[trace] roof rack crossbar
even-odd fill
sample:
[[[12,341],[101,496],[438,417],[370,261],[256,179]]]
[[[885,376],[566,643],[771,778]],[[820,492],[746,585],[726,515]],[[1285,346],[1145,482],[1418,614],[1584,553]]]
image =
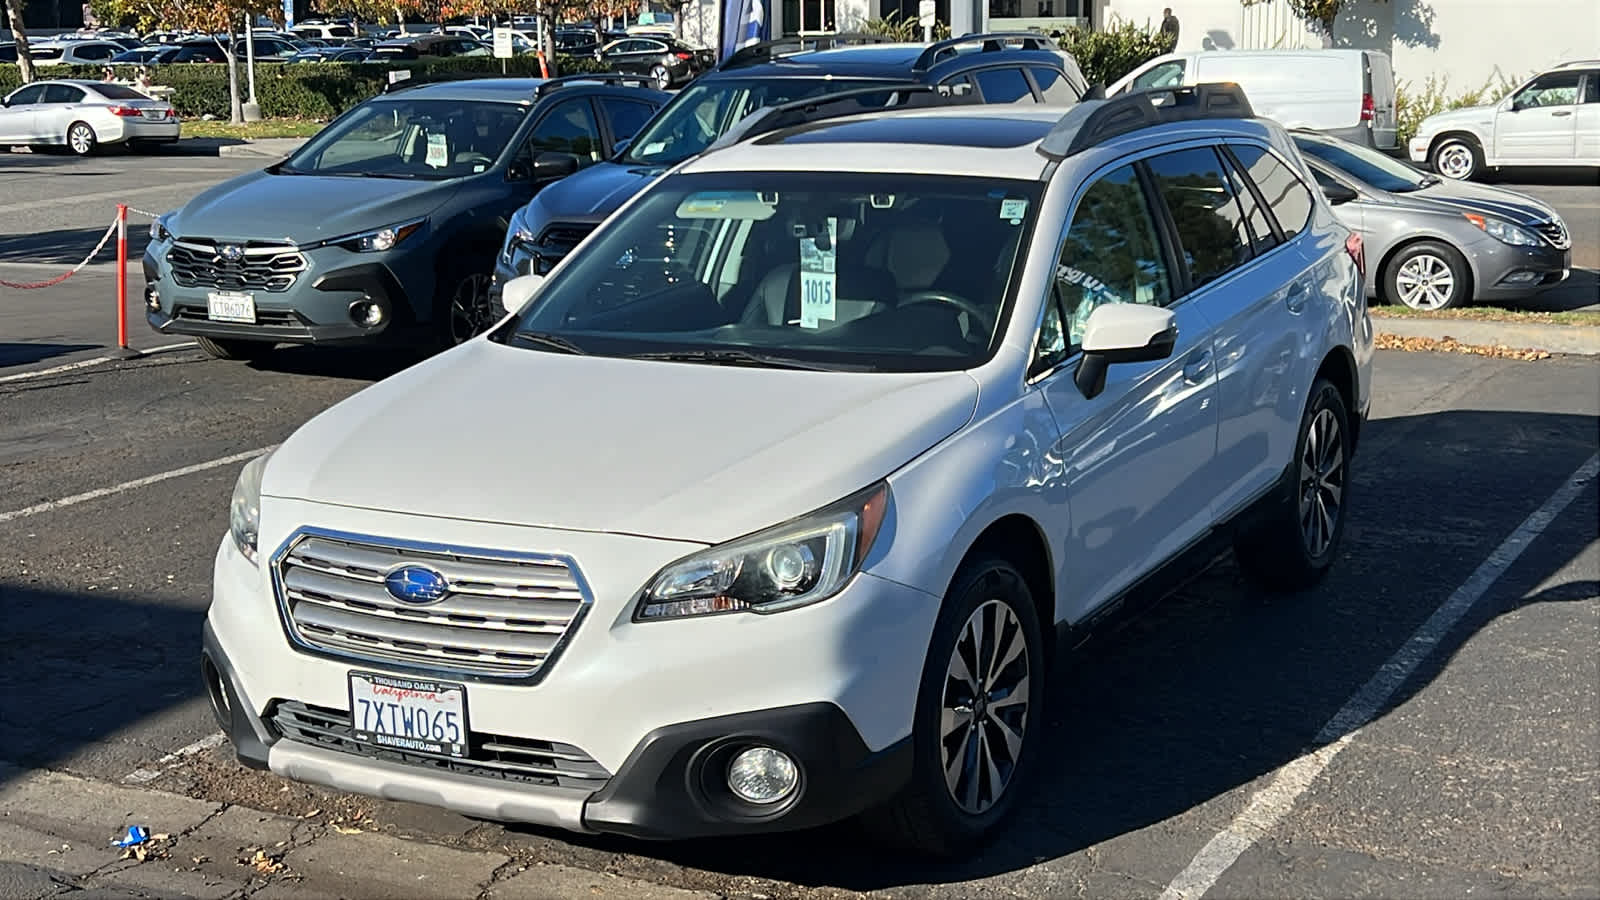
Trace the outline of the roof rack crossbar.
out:
[[[779,129],[812,122],[883,109],[898,110],[936,106],[978,104],[978,97],[969,91],[952,90],[949,86],[914,84],[861,88],[829,93],[813,97],[761,108],[745,116],[703,151],[707,153],[730,146]],[[869,106],[861,102],[864,98],[886,95],[890,95],[884,106]]]
[[[1004,49],[1008,42],[1020,42],[1024,50],[1058,50],[1060,45],[1046,35],[1033,32],[994,32],[990,33],[972,33],[935,42],[924,49],[912,66],[915,71],[923,71],[942,61],[945,57],[955,54],[956,48],[971,44],[981,44],[981,52],[993,52]]]
[[[1233,83],[1203,83],[1190,86],[1150,89],[1132,92],[1112,99],[1087,101],[1074,105],[1055,125],[1038,146],[1038,152],[1049,159],[1059,161],[1115,137],[1157,125],[1185,121],[1253,118],[1255,113],[1241,87]]]
[[[892,42],[893,38],[886,35],[850,32],[827,35],[805,36],[791,36],[761,42],[738,49],[718,65],[719,70],[743,67],[767,62],[779,57],[814,50],[822,50],[852,44],[875,44]]]
[[[646,76],[617,73],[581,73],[571,75],[561,76],[545,79],[535,88],[534,98],[541,98],[550,92],[565,86],[584,83],[613,85],[627,87],[654,88],[654,82]]]

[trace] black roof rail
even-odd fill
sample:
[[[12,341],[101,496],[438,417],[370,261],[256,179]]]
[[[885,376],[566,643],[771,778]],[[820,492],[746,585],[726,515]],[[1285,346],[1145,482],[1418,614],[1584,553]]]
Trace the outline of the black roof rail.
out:
[[[717,66],[718,70],[737,68],[764,63],[778,57],[813,50],[821,50],[849,44],[864,44],[891,43],[895,39],[887,35],[847,32],[834,34],[803,37],[792,36],[760,42],[737,50]]]
[[[946,105],[981,104],[979,98],[970,91],[954,91],[948,86],[908,83],[833,92],[758,109],[741,119],[702,152],[718,150],[782,128],[871,111],[912,109]],[[889,101],[883,106],[870,106],[861,102],[864,98],[884,95],[889,94]]]
[[[1141,90],[1106,100],[1084,101],[1072,107],[1055,125],[1038,146],[1038,152],[1047,158],[1059,161],[1114,137],[1163,124],[1185,121],[1253,118],[1255,113],[1241,87],[1233,83],[1203,83],[1190,86]]]
[[[654,82],[645,76],[616,73],[589,73],[560,76],[546,79],[537,86],[534,93],[535,99],[542,98],[550,92],[565,86],[585,83],[632,87],[654,88]]]
[[[913,70],[923,71],[942,61],[945,56],[955,54],[958,47],[976,43],[981,45],[981,52],[993,52],[1005,49],[1009,42],[1020,42],[1024,50],[1059,50],[1059,44],[1048,36],[1035,32],[995,32],[991,33],[972,33],[935,42],[927,47],[913,63]]]

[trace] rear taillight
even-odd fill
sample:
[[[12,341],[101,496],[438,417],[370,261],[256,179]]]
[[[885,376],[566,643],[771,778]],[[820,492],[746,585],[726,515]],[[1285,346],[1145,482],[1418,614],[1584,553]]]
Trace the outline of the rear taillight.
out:
[[[688,52],[679,51],[674,54],[677,59],[687,61],[693,58],[693,54]]]
[[[1364,94],[1362,98],[1361,116],[1361,120],[1367,122],[1373,121],[1375,117],[1375,103],[1371,94]]]
[[[138,117],[142,116],[142,111],[138,108],[134,107],[117,105],[108,107],[108,112],[116,116],[125,117]]]
[[[1356,265],[1359,272],[1364,280],[1365,270],[1364,241],[1359,234],[1352,233],[1347,238],[1345,244],[1345,250]]]

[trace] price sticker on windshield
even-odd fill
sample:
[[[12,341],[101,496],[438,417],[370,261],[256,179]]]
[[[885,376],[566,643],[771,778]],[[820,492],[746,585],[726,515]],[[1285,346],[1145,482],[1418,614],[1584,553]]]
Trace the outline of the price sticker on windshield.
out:
[[[441,168],[449,166],[448,138],[444,134],[428,134],[427,141],[425,164],[430,167]]]
[[[822,321],[833,321],[836,316],[836,303],[837,217],[829,217],[826,221],[826,233],[800,239],[800,327],[817,329]]]

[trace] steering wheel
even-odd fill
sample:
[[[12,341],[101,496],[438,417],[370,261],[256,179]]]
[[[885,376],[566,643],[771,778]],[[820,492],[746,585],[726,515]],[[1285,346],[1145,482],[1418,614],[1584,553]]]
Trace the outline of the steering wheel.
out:
[[[970,300],[949,292],[934,290],[922,290],[913,294],[901,301],[900,308],[923,303],[942,303],[950,305],[967,314],[973,322],[983,326],[983,331],[993,331],[994,321],[990,313]]]

